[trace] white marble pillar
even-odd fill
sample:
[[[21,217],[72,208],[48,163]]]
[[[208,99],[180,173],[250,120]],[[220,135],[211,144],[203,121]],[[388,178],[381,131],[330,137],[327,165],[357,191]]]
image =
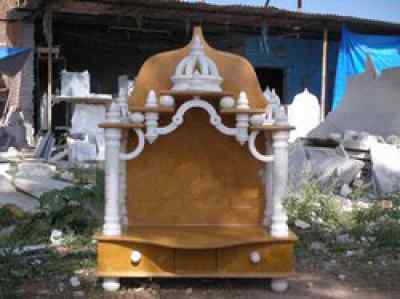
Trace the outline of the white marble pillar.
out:
[[[127,201],[127,165],[128,161],[126,160],[120,160],[120,206],[121,222],[123,226],[128,226],[128,222]],[[121,142],[121,152],[126,153],[127,151],[127,135],[126,137],[124,136],[122,141]]]
[[[271,235],[274,237],[281,237],[283,238],[288,237],[289,230],[288,229],[286,211],[283,206],[283,200],[287,190],[288,174],[288,144],[289,132],[285,130],[273,132],[272,136],[273,142],[273,153],[274,157],[273,168],[273,188],[271,224]]]
[[[272,190],[273,186],[273,161],[265,162],[265,171],[264,176],[265,182],[264,186],[265,190],[265,207],[264,218],[263,223],[264,227],[270,227],[271,225],[272,210],[273,192]],[[273,155],[272,144],[271,133],[266,131],[265,130],[264,136],[265,134],[265,149],[266,155]]]
[[[119,183],[120,179],[120,159],[121,137],[121,130],[114,128],[106,128],[105,131],[106,155],[105,165],[106,177],[106,193],[105,214],[103,232],[104,235],[113,236],[121,235],[120,205],[119,201],[120,195],[120,187]],[[107,122],[112,123],[110,122],[117,123],[120,119],[120,111],[118,105],[112,104],[107,114]]]

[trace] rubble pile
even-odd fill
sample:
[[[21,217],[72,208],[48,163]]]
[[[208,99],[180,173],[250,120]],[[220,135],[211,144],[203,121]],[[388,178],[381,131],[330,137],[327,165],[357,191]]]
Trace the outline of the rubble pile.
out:
[[[388,194],[400,191],[400,137],[392,135],[385,138],[378,136],[371,135],[365,132],[345,131],[344,134],[331,133],[327,139],[308,138],[297,141],[291,145],[289,156],[289,178],[290,186],[295,190],[311,178],[318,181],[322,187],[334,187],[337,195],[347,198],[355,190],[368,190],[369,199],[381,198]]]

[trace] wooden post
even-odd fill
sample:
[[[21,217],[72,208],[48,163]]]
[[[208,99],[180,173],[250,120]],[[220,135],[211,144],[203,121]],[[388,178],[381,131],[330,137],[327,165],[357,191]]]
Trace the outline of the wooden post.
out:
[[[297,0],[297,11],[301,11],[302,10],[302,6],[303,2],[302,0]]]
[[[325,27],[323,33],[323,42],[322,61],[322,65],[321,86],[321,121],[324,121],[325,117],[326,107],[326,92],[327,78],[328,48],[328,31]]]
[[[53,13],[51,8],[49,8],[47,18],[48,18],[47,23],[48,21],[47,27],[48,25],[47,32],[48,54],[48,76],[47,97],[47,126],[48,132],[52,132],[52,89],[53,73],[52,58],[53,36]]]

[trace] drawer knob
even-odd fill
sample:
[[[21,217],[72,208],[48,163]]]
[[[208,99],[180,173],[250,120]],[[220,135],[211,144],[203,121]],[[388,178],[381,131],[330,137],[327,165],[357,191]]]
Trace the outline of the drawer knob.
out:
[[[133,250],[131,254],[131,259],[132,263],[137,264],[141,261],[142,255],[139,251]]]
[[[251,252],[250,256],[250,260],[253,264],[257,264],[260,263],[261,259],[261,256],[259,252],[258,251],[254,251],[252,252]]]

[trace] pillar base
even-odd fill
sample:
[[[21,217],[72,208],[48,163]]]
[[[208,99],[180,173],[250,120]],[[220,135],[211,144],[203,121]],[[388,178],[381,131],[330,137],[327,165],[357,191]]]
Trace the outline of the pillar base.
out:
[[[119,278],[104,278],[103,281],[102,286],[104,290],[111,292],[115,292],[119,290],[120,288],[120,282]]]
[[[272,291],[279,293],[281,293],[287,291],[288,287],[288,280],[284,279],[272,279],[271,282],[271,287]]]
[[[117,224],[104,224],[103,229],[103,234],[109,236],[117,236],[121,235],[122,230],[121,229],[121,225]]]

